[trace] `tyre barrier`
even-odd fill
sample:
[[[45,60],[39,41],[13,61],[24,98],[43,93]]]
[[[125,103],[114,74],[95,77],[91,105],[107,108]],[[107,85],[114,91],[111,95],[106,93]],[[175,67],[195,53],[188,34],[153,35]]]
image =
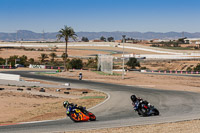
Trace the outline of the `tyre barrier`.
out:
[[[38,91],[41,92],[45,92],[45,90],[46,89],[42,88]]]
[[[4,90],[6,88],[0,88],[0,90]]]
[[[70,83],[66,83],[63,85],[67,86],[70,86]]]
[[[87,91],[83,91],[82,94],[87,94],[89,92]]]
[[[70,92],[64,92],[64,94],[70,94]]]
[[[31,91],[31,88],[30,88],[25,89]]]
[[[18,87],[17,91],[23,91],[23,89],[19,88]]]
[[[56,92],[60,92],[60,89],[56,89]]]

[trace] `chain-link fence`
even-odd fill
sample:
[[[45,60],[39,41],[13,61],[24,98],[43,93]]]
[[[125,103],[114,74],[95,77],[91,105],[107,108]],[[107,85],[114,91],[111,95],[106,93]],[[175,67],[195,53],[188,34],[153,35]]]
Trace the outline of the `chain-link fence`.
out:
[[[105,55],[99,54],[98,57],[98,70],[104,72],[108,73],[113,74],[113,56],[109,55]]]

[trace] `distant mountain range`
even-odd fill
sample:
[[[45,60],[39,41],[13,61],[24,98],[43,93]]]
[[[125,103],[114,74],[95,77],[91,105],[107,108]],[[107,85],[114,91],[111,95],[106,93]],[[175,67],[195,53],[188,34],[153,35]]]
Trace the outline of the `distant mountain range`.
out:
[[[90,40],[93,40],[98,39],[102,36],[106,37],[114,37],[115,40],[119,40],[122,39],[122,35],[126,35],[127,38],[139,39],[143,40],[156,39],[176,39],[182,37],[183,37],[183,33],[181,32],[168,32],[164,33],[158,32],[144,32],[146,33],[138,32],[123,32],[118,31],[114,32],[76,32],[77,36],[78,34],[79,41],[82,37],[86,37]],[[31,31],[25,30],[18,30],[17,33],[6,33],[0,32],[0,40],[3,41],[22,41],[20,40],[27,41],[54,41],[56,40],[56,36],[58,33],[59,32],[45,33],[36,33]],[[184,33],[184,37],[193,38],[200,38],[200,32],[193,33],[185,32]]]

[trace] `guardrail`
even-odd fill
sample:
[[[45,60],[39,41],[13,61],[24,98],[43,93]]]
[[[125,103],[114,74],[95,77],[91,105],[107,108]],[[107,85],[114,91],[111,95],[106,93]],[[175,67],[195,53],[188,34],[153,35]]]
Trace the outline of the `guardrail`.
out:
[[[170,71],[164,70],[166,71],[161,70],[163,71],[155,70],[141,70],[141,72],[145,72],[158,73],[162,73],[166,74],[164,73],[173,74],[200,74],[200,72],[198,71],[174,71],[176,70],[172,71]]]

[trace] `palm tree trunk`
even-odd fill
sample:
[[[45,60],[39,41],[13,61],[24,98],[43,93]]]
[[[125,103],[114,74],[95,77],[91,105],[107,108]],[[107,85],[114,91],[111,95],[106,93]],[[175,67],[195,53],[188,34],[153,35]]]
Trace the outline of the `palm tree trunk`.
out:
[[[65,48],[65,52],[64,65],[64,73],[66,70],[66,65],[67,53],[67,49],[68,41],[68,37],[66,37],[65,40],[66,44]]]

